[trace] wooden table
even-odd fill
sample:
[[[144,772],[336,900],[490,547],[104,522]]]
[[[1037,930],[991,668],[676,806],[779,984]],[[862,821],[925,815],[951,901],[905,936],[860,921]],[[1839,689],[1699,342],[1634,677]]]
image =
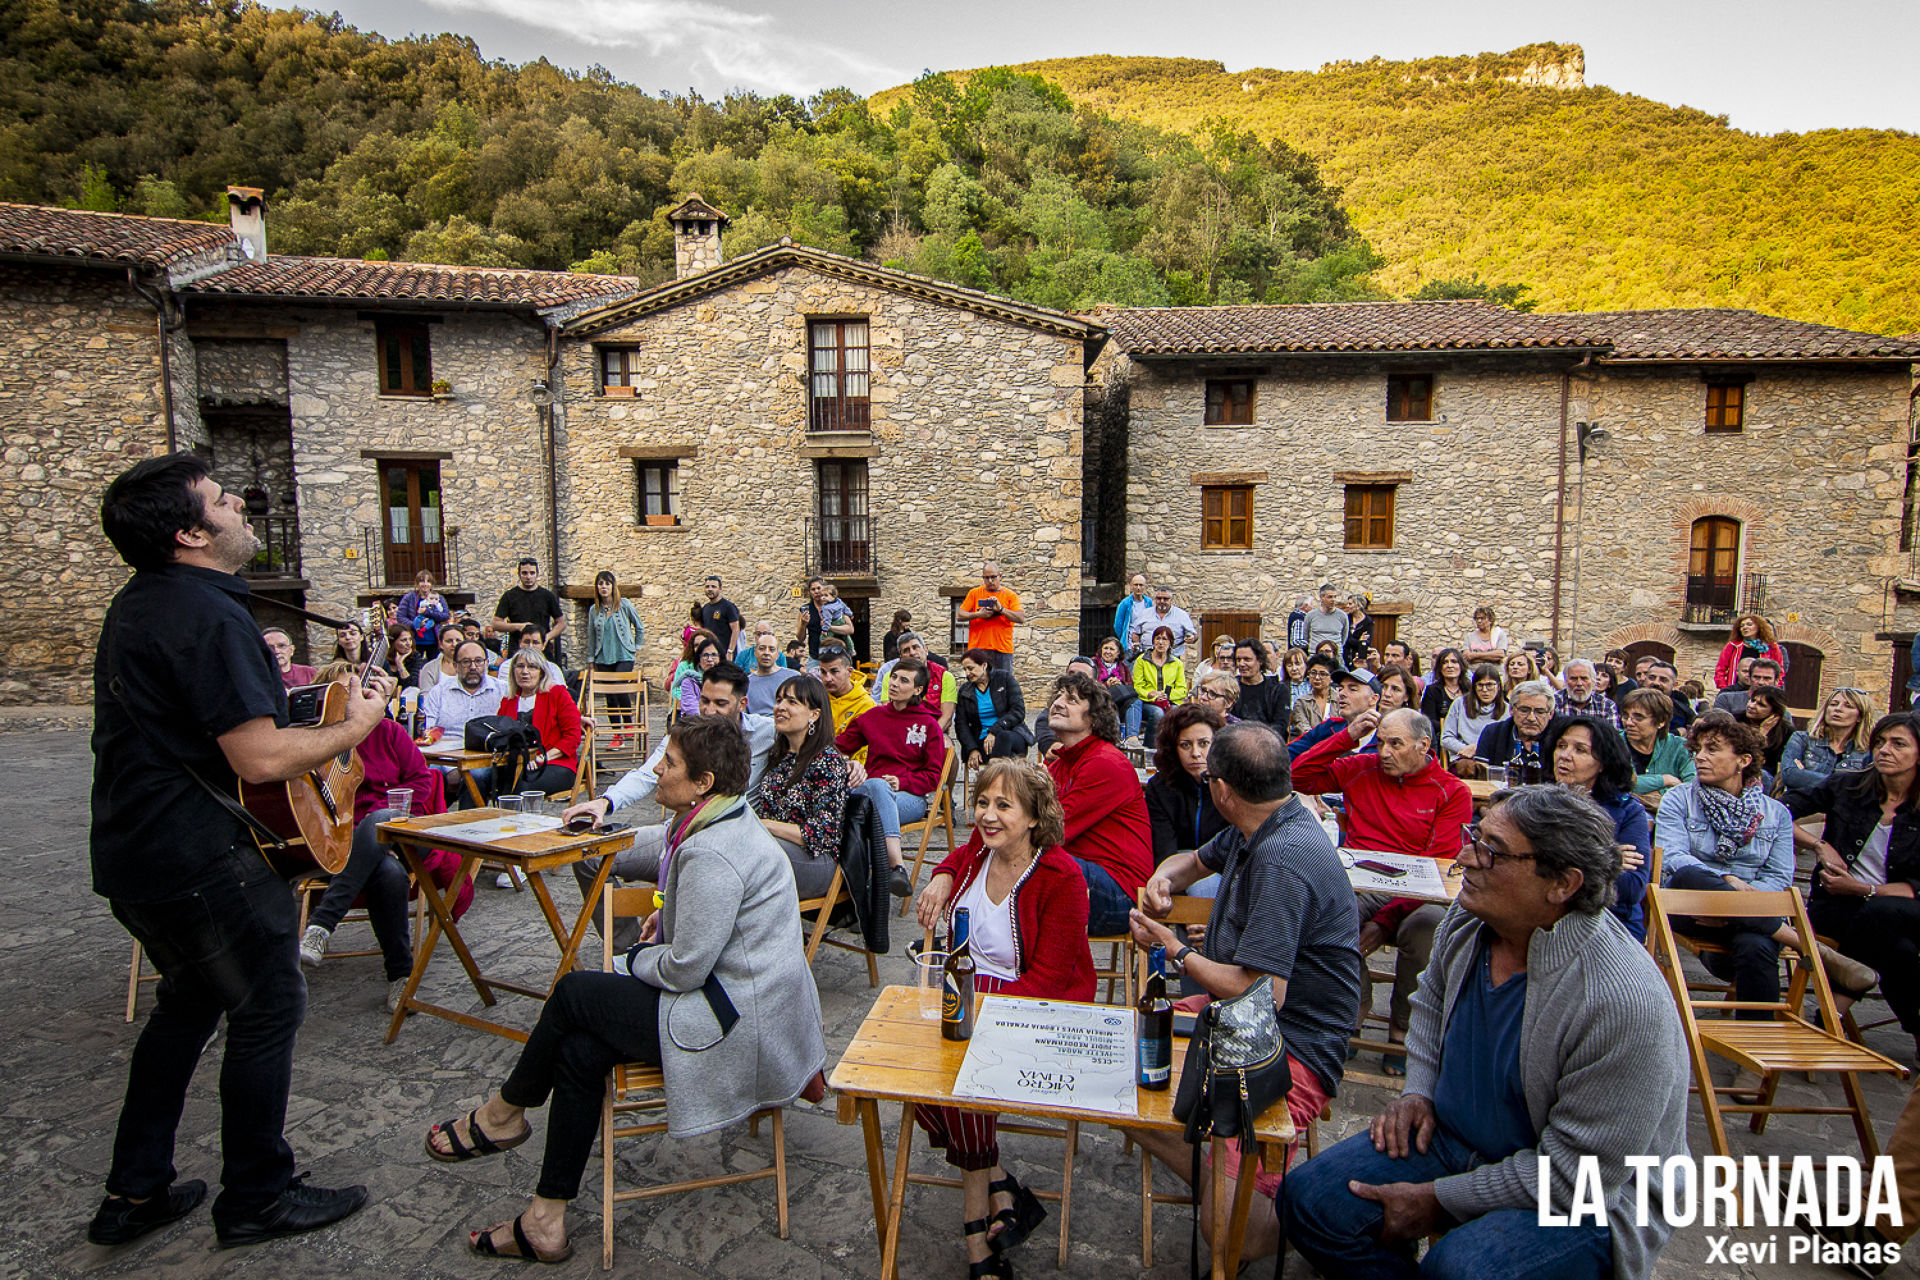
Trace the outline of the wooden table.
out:
[[[1468,779],[1464,782],[1471,795],[1474,809],[1476,813],[1483,811],[1496,792],[1505,788],[1504,784],[1497,783],[1490,779]]]
[[[425,1013],[524,1043],[529,1036],[522,1030],[416,999],[416,993],[440,937],[444,933],[486,1007],[495,1005],[495,990],[546,1000],[561,977],[570,972],[613,866],[613,856],[606,856],[583,900],[578,916],[569,929],[544,884],[542,872],[619,851],[631,844],[632,831],[595,831],[569,836],[555,830],[535,831],[488,843],[436,834],[436,829],[506,815],[504,810],[486,808],[423,816],[379,824],[380,839],[394,846],[413,872],[431,918],[385,1040],[391,1044],[410,1012]],[[483,858],[522,873],[530,884],[561,953],[553,979],[544,990],[483,976],[450,912],[457,887]],[[425,854],[437,847],[458,853],[462,860],[455,888],[444,896],[424,867]]]
[[[881,1280],[896,1280],[903,1207],[918,1106],[952,1106],[1009,1116],[1073,1122],[1089,1122],[1182,1133],[1185,1126],[1171,1115],[1185,1055],[1186,1038],[1176,1037],[1173,1053],[1173,1083],[1167,1091],[1138,1091],[1138,1117],[1129,1118],[1079,1110],[955,1097],[952,1090],[968,1045],[942,1039],[939,1022],[920,1017],[918,991],[911,986],[884,987],[828,1080],[838,1094],[840,1123],[852,1123],[856,1115],[863,1129],[876,1228],[881,1238]],[[1229,1217],[1224,1185],[1229,1158],[1216,1148],[1212,1169],[1216,1242],[1226,1241],[1226,1248],[1213,1251],[1212,1276],[1218,1280],[1236,1275],[1255,1178],[1239,1178]],[[1280,1168],[1285,1148],[1295,1140],[1294,1126],[1284,1104],[1273,1107],[1256,1131],[1262,1154],[1269,1167]],[[890,1191],[877,1107],[883,1099],[903,1104]],[[1070,1191],[1074,1148],[1069,1136],[1062,1195]],[[1065,1265],[1067,1210],[1063,1200],[1061,1266]]]
[[[492,752],[463,750],[443,753],[428,751],[423,748],[423,756],[429,764],[452,769],[458,780],[464,784],[475,808],[485,805],[486,801],[473,779],[473,771],[494,766],[496,759]],[[451,792],[447,798],[448,805],[453,806],[455,801]]]

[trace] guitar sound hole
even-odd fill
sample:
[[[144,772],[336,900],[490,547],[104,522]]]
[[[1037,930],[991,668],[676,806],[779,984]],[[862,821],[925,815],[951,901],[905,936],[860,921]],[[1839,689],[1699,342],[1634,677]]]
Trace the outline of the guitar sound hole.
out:
[[[351,767],[352,759],[352,753],[350,749],[338,754],[335,759],[336,767],[344,771]]]

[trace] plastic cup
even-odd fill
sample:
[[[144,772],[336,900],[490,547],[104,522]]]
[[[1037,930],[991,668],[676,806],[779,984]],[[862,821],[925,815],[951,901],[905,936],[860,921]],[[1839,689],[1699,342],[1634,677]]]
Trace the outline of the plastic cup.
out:
[[[541,815],[545,798],[543,793],[536,791],[524,791],[519,794],[522,810],[529,815]]]
[[[393,820],[406,820],[410,815],[412,802],[414,797],[411,788],[390,788],[386,793],[388,809],[392,812]]]
[[[495,807],[502,811],[503,821],[501,827],[502,831],[517,831],[520,824],[517,820],[524,811],[521,798],[519,794],[504,793],[495,800]]]
[[[948,954],[942,951],[928,951],[915,956],[916,980],[920,1018],[938,1022],[941,1016],[944,966]]]
[[[1509,771],[1506,765],[1488,765],[1489,780],[1498,788],[1505,789],[1509,784]]]

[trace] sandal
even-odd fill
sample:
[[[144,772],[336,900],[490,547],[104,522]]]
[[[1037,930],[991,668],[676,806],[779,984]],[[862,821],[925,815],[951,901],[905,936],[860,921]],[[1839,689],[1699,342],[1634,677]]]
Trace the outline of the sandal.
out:
[[[1407,1070],[1407,1061],[1405,1053],[1390,1053],[1382,1055],[1382,1074],[1389,1077],[1398,1078],[1404,1078]]]
[[[427,1154],[437,1162],[455,1163],[498,1154],[523,1144],[530,1138],[532,1130],[529,1122],[518,1135],[509,1138],[495,1139],[489,1137],[477,1123],[477,1108],[467,1115],[469,1133],[474,1145],[470,1148],[460,1140],[454,1127],[458,1122],[458,1118],[438,1123],[431,1128],[424,1142]],[[450,1150],[445,1152],[438,1150],[433,1143],[433,1137],[442,1132],[447,1137]]]
[[[969,1280],[982,1280],[987,1277],[992,1277],[996,1280],[1013,1280],[1014,1273],[1010,1261],[1001,1255],[991,1253],[988,1258],[979,1262],[969,1262]],[[968,1237],[986,1234],[990,1222],[985,1218],[963,1222],[963,1234]]]
[[[512,1220],[511,1225],[513,1237],[512,1251],[495,1243],[493,1233],[498,1229],[498,1225],[470,1235],[470,1247],[472,1251],[483,1256],[511,1259],[529,1259],[544,1264],[559,1264],[572,1256],[573,1249],[569,1239],[560,1249],[550,1252],[543,1252],[536,1247],[525,1233],[522,1223],[523,1215]]]
[[[1047,1216],[1047,1211],[1036,1195],[1009,1173],[1005,1178],[989,1183],[989,1194],[1007,1194],[1013,1198],[1013,1207],[993,1213],[989,1226],[1000,1226],[1000,1231],[989,1234],[988,1247],[993,1253],[999,1254],[1024,1242]]]

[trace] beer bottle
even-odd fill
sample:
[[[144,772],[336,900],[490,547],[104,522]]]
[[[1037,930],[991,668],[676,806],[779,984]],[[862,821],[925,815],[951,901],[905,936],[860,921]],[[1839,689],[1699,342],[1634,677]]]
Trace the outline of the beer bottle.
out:
[[[1149,952],[1148,974],[1136,1006],[1136,1021],[1138,1048],[1138,1084],[1140,1088],[1158,1091],[1170,1086],[1173,1027],[1173,1005],[1167,995],[1165,971],[1166,955],[1164,946],[1155,945]]]
[[[953,915],[953,924],[948,954],[943,967],[943,989],[941,1027],[943,1038],[952,1041],[965,1041],[971,1038],[974,1025],[974,977],[976,968],[968,947],[969,911],[965,908],[957,908]]]

